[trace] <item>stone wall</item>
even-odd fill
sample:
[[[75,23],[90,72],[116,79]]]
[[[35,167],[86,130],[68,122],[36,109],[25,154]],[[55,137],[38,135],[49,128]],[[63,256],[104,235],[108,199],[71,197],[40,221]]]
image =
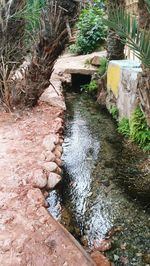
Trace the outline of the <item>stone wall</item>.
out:
[[[119,111],[119,118],[121,118],[125,117],[130,118],[134,109],[137,104],[137,92],[138,78],[138,74],[142,71],[138,62],[129,60],[119,60],[115,61],[115,60],[109,62],[108,70],[107,75],[107,88],[108,94],[106,100],[106,105],[109,110],[115,104]]]

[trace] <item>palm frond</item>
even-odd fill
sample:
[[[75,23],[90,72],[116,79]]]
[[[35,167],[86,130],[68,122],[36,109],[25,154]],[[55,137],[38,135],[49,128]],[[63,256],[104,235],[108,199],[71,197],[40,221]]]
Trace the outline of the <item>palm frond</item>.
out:
[[[146,5],[147,3],[147,8],[150,14],[150,0],[145,0]]]
[[[150,69],[150,33],[149,33],[145,30],[141,31],[137,21],[136,18],[125,12],[123,9],[119,8],[114,8],[111,13],[108,19],[104,19],[105,22],[109,28],[115,31],[120,38],[123,43],[128,45],[129,48],[134,51],[135,55],[140,59],[145,66],[146,67]]]

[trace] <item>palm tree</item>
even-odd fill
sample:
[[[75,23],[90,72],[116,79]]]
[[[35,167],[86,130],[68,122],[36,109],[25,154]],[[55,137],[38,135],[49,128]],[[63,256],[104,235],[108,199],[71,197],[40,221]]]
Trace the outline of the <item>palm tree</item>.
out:
[[[0,41],[1,39],[0,48],[0,100],[4,105],[6,110],[13,110],[13,107],[28,105],[33,106],[47,86],[49,85],[50,81],[49,81],[55,61],[59,55],[60,55],[68,41],[68,28],[74,24],[78,13],[78,3],[71,0],[14,0],[16,1],[8,0],[0,0]],[[24,59],[24,57],[27,53],[31,55],[31,63],[25,72],[24,76],[21,80],[13,79],[14,70],[19,66]]]
[[[108,33],[107,42],[107,54],[108,60],[116,60],[123,59],[124,57],[124,45],[121,41],[119,36],[115,33],[115,31],[110,28]],[[107,0],[107,4],[108,16],[109,19],[112,9],[119,7],[125,7],[125,0],[117,0],[111,1],[113,0]]]
[[[54,64],[59,55],[61,54],[69,40],[69,36],[67,28],[68,22],[71,28],[76,20],[78,8],[78,3],[71,0],[52,0],[54,1],[47,0],[46,8],[43,8],[40,20],[40,31],[38,35],[38,40],[35,44],[34,49],[32,56],[31,62],[24,77],[24,81],[20,84],[16,84],[15,89],[20,97],[18,103],[20,104],[31,106],[36,105],[37,101],[45,89],[49,86],[50,82],[50,78],[52,73]],[[15,98],[13,104],[16,105]]]

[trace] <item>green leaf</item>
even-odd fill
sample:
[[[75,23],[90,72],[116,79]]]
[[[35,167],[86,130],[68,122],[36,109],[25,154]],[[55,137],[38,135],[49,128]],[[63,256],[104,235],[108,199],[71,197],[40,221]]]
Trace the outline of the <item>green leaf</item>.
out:
[[[122,8],[118,8],[114,10],[112,10],[112,11],[109,19],[103,19],[104,23],[111,29],[113,30],[120,36],[122,43],[127,44],[131,50],[133,50],[136,56],[141,60],[145,67],[149,68],[150,70],[150,35],[146,30],[140,31],[139,25],[138,24],[135,18],[128,14]]]

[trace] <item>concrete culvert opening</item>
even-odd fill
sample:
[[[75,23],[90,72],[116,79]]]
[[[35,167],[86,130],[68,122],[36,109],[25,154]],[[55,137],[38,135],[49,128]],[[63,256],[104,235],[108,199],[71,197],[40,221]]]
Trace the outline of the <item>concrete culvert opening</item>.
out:
[[[71,81],[72,87],[74,91],[79,92],[83,85],[88,84],[91,82],[91,75],[79,74],[71,74]]]

